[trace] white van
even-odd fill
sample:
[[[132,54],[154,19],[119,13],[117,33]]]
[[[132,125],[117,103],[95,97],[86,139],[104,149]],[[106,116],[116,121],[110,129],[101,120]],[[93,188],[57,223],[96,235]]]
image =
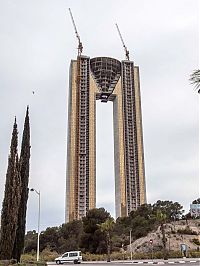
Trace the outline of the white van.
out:
[[[81,251],[69,251],[71,252],[67,252],[65,253],[61,256],[55,259],[56,264],[62,264],[66,262],[74,262],[74,264],[81,263],[82,260]]]

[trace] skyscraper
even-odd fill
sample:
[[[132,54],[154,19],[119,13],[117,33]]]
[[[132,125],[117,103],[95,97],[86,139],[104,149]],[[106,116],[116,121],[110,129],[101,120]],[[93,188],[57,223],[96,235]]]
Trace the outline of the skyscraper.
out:
[[[99,100],[105,104],[108,100],[113,102],[114,140],[115,187],[115,199],[116,217],[125,216],[142,204],[146,202],[146,193],[144,163],[143,142],[141,110],[139,74],[139,68],[134,65],[133,61],[125,60],[121,62],[113,58],[103,57],[90,58],[82,55],[71,61],[70,72],[68,111],[68,137],[67,160],[66,197],[66,222],[76,219],[81,219],[89,209],[95,208],[96,204],[96,100]]]

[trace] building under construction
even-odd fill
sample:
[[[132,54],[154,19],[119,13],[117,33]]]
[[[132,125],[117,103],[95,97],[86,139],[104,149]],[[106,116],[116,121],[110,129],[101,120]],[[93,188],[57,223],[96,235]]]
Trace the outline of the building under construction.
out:
[[[105,104],[109,101],[113,101],[114,139],[115,186],[115,199],[116,217],[125,216],[142,204],[146,202],[146,193],[144,164],[143,141],[140,94],[139,69],[129,58],[128,52],[124,44],[126,55],[126,60],[120,61],[116,59],[107,57],[98,57],[92,58],[81,55],[82,45],[75,26],[75,30],[79,41],[79,52],[77,60],[71,60],[70,72],[68,110],[68,137],[67,160],[66,197],[66,222],[76,219],[80,219],[85,216],[88,210],[96,207],[96,100],[99,100]]]

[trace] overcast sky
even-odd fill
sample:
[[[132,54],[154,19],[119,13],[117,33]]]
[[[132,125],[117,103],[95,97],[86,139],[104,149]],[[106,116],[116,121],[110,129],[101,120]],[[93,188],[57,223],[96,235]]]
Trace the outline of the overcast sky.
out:
[[[154,203],[157,199],[179,201],[188,211],[190,202],[199,196],[198,166],[198,128],[199,124],[198,111],[198,96],[188,81],[190,73],[198,67],[199,52],[198,45],[199,32],[198,15],[198,0],[192,0],[95,0],[0,0],[0,185],[0,205],[3,199],[7,161],[14,118],[16,114],[19,131],[19,140],[21,141],[26,106],[30,105],[31,141],[31,161],[30,182],[29,186],[41,191],[41,228],[60,225],[64,222],[67,136],[67,103],[69,76],[68,78],[70,60],[76,58],[77,50],[77,42],[68,10],[71,7],[83,45],[83,54],[91,57],[104,56],[114,57],[119,60],[124,60],[124,51],[115,27],[117,21],[130,53],[130,57],[140,68],[141,94],[143,123],[145,163],[148,203]],[[104,104],[97,102],[97,207],[103,206],[114,215],[114,166],[112,102]],[[29,193],[27,220],[27,230],[37,229],[37,207],[38,199],[36,193]]]

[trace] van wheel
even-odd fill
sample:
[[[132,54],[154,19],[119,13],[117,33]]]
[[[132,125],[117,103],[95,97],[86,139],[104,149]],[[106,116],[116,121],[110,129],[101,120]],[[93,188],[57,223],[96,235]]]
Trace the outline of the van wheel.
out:
[[[57,259],[56,264],[61,264],[61,262],[62,261],[58,260]]]
[[[77,264],[78,262],[78,260],[74,260],[74,264]]]

